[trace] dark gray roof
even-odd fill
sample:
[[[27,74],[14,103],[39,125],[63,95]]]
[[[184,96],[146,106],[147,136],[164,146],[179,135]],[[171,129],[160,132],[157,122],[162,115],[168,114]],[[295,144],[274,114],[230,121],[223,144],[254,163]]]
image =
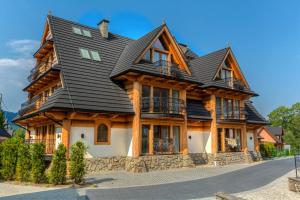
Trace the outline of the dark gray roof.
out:
[[[265,126],[263,127],[269,131],[269,133],[270,133],[274,135],[275,136],[282,136],[283,134],[283,128],[281,127],[277,127]]]
[[[200,57],[195,58],[190,61],[190,65],[195,75],[198,79],[198,81],[203,83],[205,84],[201,87],[204,88],[214,87],[228,89],[236,90],[231,88],[230,89],[227,83],[223,80],[215,80],[213,79],[220,65],[221,65],[230,48],[224,48],[219,50]],[[238,91],[254,95],[258,95],[250,89],[246,87],[243,87],[243,90],[240,90],[236,89]]]
[[[129,39],[115,34],[109,33],[109,38],[107,39],[102,38],[98,29],[92,28],[53,16],[48,16],[51,30],[53,35],[53,39],[61,69],[63,76],[64,89],[58,91],[45,103],[41,109],[42,110],[49,108],[60,108],[78,110],[126,113],[133,113],[131,102],[125,90],[111,80],[109,76],[127,43],[130,41]],[[79,47],[99,51],[102,60],[101,62],[84,59],[81,58],[79,51]],[[92,36],[91,38],[75,34],[71,31],[73,25],[87,29],[91,32]]]
[[[246,120],[248,123],[263,124],[268,124],[268,121],[258,112],[254,106],[251,101],[245,101],[245,108],[246,116]]]
[[[3,137],[10,138],[11,136],[6,130],[2,129],[0,129],[0,137]]]
[[[194,59],[189,62],[191,69],[192,67],[193,72],[200,82],[207,84],[208,83],[212,81],[213,77],[216,73],[217,69],[221,64],[225,57],[229,49],[228,48],[224,48],[224,49],[219,50],[200,57]]]
[[[155,64],[146,62],[134,63],[134,62],[151,43],[157,35],[165,26],[167,25],[163,24],[147,34],[137,40],[133,41],[131,41],[127,44],[114,68],[110,74],[111,78],[112,78],[129,71],[136,71],[148,74],[159,76],[163,76],[160,69]],[[188,81],[197,83],[201,84],[192,72],[191,76],[186,72],[182,70],[181,73],[180,77],[176,77],[181,80]]]
[[[198,100],[195,100],[187,99],[187,117],[190,119],[208,120],[212,119],[211,118],[211,114],[208,110],[207,111],[203,105],[202,101]]]

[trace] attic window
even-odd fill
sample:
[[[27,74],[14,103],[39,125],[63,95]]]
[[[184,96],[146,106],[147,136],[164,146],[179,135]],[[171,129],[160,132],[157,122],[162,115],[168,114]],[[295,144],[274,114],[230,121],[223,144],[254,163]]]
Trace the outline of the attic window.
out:
[[[92,37],[92,36],[89,30],[78,28],[80,27],[72,27],[74,33],[80,35],[82,35],[88,37]]]
[[[78,49],[80,50],[81,57],[87,59],[91,59],[95,61],[101,61],[101,59],[100,55],[98,51],[90,50],[82,48]]]

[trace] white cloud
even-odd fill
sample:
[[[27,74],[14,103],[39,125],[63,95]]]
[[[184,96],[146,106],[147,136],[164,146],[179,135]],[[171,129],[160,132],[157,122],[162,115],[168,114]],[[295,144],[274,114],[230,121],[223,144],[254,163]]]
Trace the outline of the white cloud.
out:
[[[0,69],[10,68],[14,67],[15,69],[20,68],[24,69],[28,69],[29,66],[33,67],[34,63],[34,59],[30,58],[20,58],[16,59],[6,58],[0,58]]]
[[[7,46],[11,48],[14,51],[18,53],[25,54],[23,55],[28,55],[32,54],[35,49],[36,51],[40,44],[40,42],[36,40],[31,40],[25,39],[23,40],[13,40],[7,43]]]

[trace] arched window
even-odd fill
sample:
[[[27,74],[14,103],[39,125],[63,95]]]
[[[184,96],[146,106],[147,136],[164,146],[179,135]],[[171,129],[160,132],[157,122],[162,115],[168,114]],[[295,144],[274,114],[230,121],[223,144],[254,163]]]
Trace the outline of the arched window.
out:
[[[103,124],[100,124],[97,129],[97,133],[96,140],[97,143],[108,143],[109,141],[109,136],[108,129],[107,125]]]

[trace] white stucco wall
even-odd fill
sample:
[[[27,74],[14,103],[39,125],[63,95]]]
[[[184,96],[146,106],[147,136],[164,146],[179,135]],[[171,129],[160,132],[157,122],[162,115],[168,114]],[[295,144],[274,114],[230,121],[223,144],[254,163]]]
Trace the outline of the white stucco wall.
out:
[[[188,131],[188,145],[189,153],[211,153],[211,136],[210,132],[206,131]]]
[[[254,151],[255,150],[254,147],[254,135],[253,131],[248,130],[247,133],[247,141],[248,151]]]
[[[123,128],[111,128],[111,144],[109,145],[95,145],[94,142],[94,128],[92,127],[71,127],[70,141],[71,145],[75,143],[76,141],[80,140],[84,142],[86,144],[88,148],[87,153],[87,157],[99,157],[120,156],[126,156],[132,152],[130,150],[129,152],[130,142],[131,144],[132,133],[131,129]],[[82,139],[80,134],[84,134],[84,138]]]

